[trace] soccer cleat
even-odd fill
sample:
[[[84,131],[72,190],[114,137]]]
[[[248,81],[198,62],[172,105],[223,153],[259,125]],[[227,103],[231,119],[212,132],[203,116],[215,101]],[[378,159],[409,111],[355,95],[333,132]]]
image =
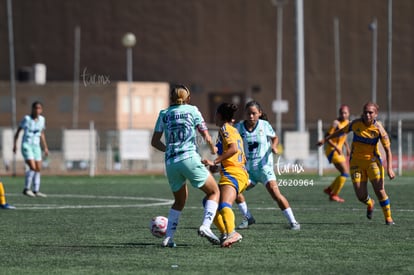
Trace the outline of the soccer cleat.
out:
[[[229,247],[234,243],[238,242],[242,240],[242,235],[235,231],[232,232],[232,233],[227,236],[227,237],[221,245],[223,247]]]
[[[176,247],[176,245],[171,239],[171,237],[165,237],[165,238],[162,243],[161,246],[164,247],[168,247],[172,248]]]
[[[372,199],[371,198],[372,202],[372,205],[367,207],[367,213],[366,215],[368,219],[372,219],[373,214],[374,210],[375,201]]]
[[[38,191],[37,192],[33,192],[36,197],[41,197],[46,198],[47,196],[47,195]]]
[[[0,205],[0,207],[1,209],[10,210],[16,209],[16,207],[11,205],[7,203]]]
[[[36,197],[36,196],[32,191],[28,189],[24,189],[23,192],[23,194],[29,197]]]
[[[242,222],[238,225],[237,229],[247,229],[250,227],[248,226],[256,223],[256,222],[253,216],[249,217],[251,218],[247,218],[245,217]]]
[[[220,244],[220,240],[219,239],[211,230],[211,229],[206,226],[202,225],[201,225],[198,231],[198,234],[199,236],[207,238],[208,241],[213,244],[218,245]]]
[[[220,239],[220,242],[221,244],[227,239],[228,235],[226,233],[222,233],[219,239]]]
[[[330,201],[335,201],[341,203],[345,202],[345,200],[337,195],[330,195]]]
[[[293,223],[290,224],[290,229],[293,230],[300,230],[300,224],[297,222]]]
[[[395,225],[395,222],[390,218],[388,219],[386,219],[385,224],[386,225]]]

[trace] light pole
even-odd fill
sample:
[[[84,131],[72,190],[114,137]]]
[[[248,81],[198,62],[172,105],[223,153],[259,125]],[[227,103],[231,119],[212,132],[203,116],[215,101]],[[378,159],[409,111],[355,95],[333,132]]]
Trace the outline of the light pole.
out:
[[[277,25],[276,58],[276,100],[280,105],[282,98],[282,72],[283,72],[282,68],[283,46],[283,6],[287,0],[271,0],[272,4],[277,7]],[[279,107],[276,111],[276,132],[281,140],[282,134],[281,135],[282,128],[282,111]]]
[[[372,94],[371,98],[372,102],[376,103],[377,99],[377,31],[378,33],[377,26],[377,20],[378,19],[374,18],[372,23],[369,24],[369,28],[372,32],[372,88]]]
[[[132,129],[133,123],[133,110],[132,89],[132,83],[133,67],[132,52],[132,48],[135,46],[136,42],[136,38],[134,34],[132,33],[125,33],[122,39],[122,45],[126,47],[127,71],[128,90],[129,106],[129,121],[128,125],[130,129]]]
[[[12,0],[7,0],[7,11],[8,31],[9,53],[9,58],[10,80],[11,106],[12,124],[12,130],[13,132],[17,129],[16,114],[16,92],[15,69],[15,65],[14,42],[13,18],[12,7]],[[16,159],[15,154],[13,154],[12,165],[12,175],[16,177]]]

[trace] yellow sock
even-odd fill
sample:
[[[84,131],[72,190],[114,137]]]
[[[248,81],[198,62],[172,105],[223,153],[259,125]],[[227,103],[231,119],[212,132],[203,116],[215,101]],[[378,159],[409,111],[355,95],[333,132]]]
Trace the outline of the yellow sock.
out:
[[[6,204],[6,201],[4,188],[2,182],[0,182],[0,205],[2,205]]]
[[[226,230],[227,233],[229,234],[235,230],[235,216],[233,211],[231,207],[225,207],[220,210],[220,213],[223,217],[224,223]]]
[[[222,234],[228,233],[226,231],[226,230],[224,222],[223,217],[220,213],[221,212],[217,211],[216,215],[213,221],[213,222],[221,233]]]
[[[386,221],[387,220],[392,220],[391,214],[390,201],[388,197],[386,197],[386,198],[380,201],[380,206],[381,204],[382,210]]]
[[[370,197],[369,195],[366,200],[364,202],[368,207],[372,207],[373,205],[373,201]]]
[[[331,187],[332,193],[334,195],[338,195],[343,187],[346,181],[346,177],[342,175],[341,175],[337,177],[336,178],[332,184],[333,187]]]

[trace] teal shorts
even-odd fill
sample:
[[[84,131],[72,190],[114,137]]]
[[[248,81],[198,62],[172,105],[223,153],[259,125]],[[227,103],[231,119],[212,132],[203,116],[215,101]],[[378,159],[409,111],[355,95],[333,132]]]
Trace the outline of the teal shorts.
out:
[[[250,182],[252,185],[256,185],[259,182],[263,184],[267,184],[270,181],[276,181],[276,176],[272,166],[265,166],[258,170],[248,170]]]
[[[187,178],[193,187],[197,188],[201,188],[205,183],[209,175],[209,172],[205,166],[201,162],[201,157],[197,155],[175,163],[170,164],[166,166],[166,170],[167,176],[172,192],[177,192],[185,183]]]
[[[30,160],[41,161],[42,159],[42,153],[41,148],[39,145],[35,145],[24,143],[23,142],[21,149],[23,157],[26,160]]]

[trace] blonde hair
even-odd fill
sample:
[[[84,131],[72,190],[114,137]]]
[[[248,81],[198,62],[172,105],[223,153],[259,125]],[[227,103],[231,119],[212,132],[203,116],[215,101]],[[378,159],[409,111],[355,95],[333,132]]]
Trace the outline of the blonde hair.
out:
[[[171,104],[178,105],[187,104],[190,96],[190,92],[186,86],[182,85],[176,85],[171,88],[170,96]]]

